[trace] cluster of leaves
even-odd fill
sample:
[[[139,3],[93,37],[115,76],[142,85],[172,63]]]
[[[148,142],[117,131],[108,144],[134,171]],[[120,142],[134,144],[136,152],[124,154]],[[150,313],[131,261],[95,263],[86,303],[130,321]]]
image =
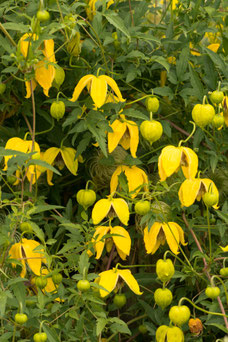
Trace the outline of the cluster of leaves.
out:
[[[162,149],[168,145],[178,146],[179,140],[187,138],[192,129],[191,114],[194,105],[202,102],[205,95],[217,89],[219,81],[225,95],[228,91],[228,77],[227,56],[228,52],[227,1],[210,0],[155,2],[147,0],[85,1],[50,0],[44,1],[10,1],[0,3],[1,80],[0,89],[1,179],[0,294],[1,341],[31,341],[40,328],[46,335],[49,342],[66,341],[132,341],[155,340],[156,328],[169,323],[168,310],[155,306],[154,291],[162,285],[155,272],[155,264],[167,249],[167,244],[150,256],[143,247],[143,228],[168,217],[167,221],[176,222],[183,228],[188,245],[184,246],[178,256],[171,257],[175,263],[175,274],[168,284],[173,294],[173,305],[183,297],[189,298],[197,307],[188,304],[194,317],[199,317],[204,325],[204,331],[193,339],[199,342],[221,340],[228,332],[227,321],[223,316],[207,314],[211,312],[221,314],[221,305],[207,297],[204,291],[213,275],[219,275],[219,270],[226,265],[225,255],[219,247],[227,245],[228,203],[227,178],[228,132],[225,123],[222,129],[197,127],[196,132],[186,144],[198,154],[201,178],[211,178],[220,192],[219,210],[207,209],[202,202],[197,202],[187,208],[182,208],[177,194],[184,177],[180,170],[162,183],[158,180],[158,158]],[[91,215],[91,208],[84,208],[76,202],[76,193],[90,181],[99,201],[110,194],[110,179],[118,165],[138,166],[147,172],[149,182],[147,190],[140,188],[136,198],[129,191],[130,186],[124,173],[119,174],[118,197],[124,198],[128,204],[131,216],[127,229],[132,239],[130,256],[123,263],[114,248],[109,255],[106,250],[99,261],[87,251],[95,252],[92,241],[95,229]],[[136,158],[119,146],[112,153],[108,153],[107,134],[113,130],[109,127],[122,113],[139,127],[142,122],[150,119],[145,104],[145,96],[154,94],[159,99],[160,105],[156,118],[163,126],[163,136],[151,145],[140,135]],[[21,278],[22,262],[27,257],[24,252],[12,261],[9,252],[14,244],[25,239],[39,241],[36,253],[44,251],[45,262],[41,266],[50,282],[56,272],[61,273],[64,280],[50,291],[37,287],[28,262],[25,278]],[[136,267],[131,268],[143,294],[139,297],[119,282],[116,291],[123,291],[128,302],[119,310],[113,302],[114,293],[101,299],[98,274],[113,267],[119,262]],[[76,102],[70,101],[75,87],[81,78],[87,75],[105,74],[116,80],[125,102],[107,103],[96,109],[87,85]],[[49,66],[65,71],[65,79],[53,81],[47,98],[39,84],[27,99],[25,81],[30,86],[36,77],[36,65],[44,59],[43,47],[45,40],[54,40],[55,60],[45,66],[48,71]],[[4,148],[9,139],[17,137],[23,139],[30,135],[34,145],[26,151],[19,151],[16,145],[9,151]],[[144,196],[152,203],[150,212],[141,217],[135,214],[134,205]],[[57,120],[50,115],[50,104],[60,100],[64,103],[65,115]],[[25,58],[21,52],[20,39],[25,34],[37,34],[37,39],[27,39],[31,49]],[[74,169],[64,158],[63,146],[75,150],[72,163],[80,162]],[[42,158],[42,153],[52,147],[59,148],[54,163]],[[84,292],[77,289],[77,282],[86,278],[92,287]],[[28,315],[28,321],[22,325],[15,323],[14,317],[19,312]],[[29,166],[40,171],[38,179],[27,179]],[[49,12],[50,17],[41,22],[35,17],[40,10]],[[182,328],[187,342],[194,338],[185,323]],[[221,285],[220,303],[226,307],[227,293]],[[35,157],[34,140],[40,145],[41,159]],[[52,187],[46,179],[46,170],[54,172]],[[225,118],[228,101],[220,108]],[[211,249],[208,243],[208,224],[211,232]],[[227,276],[221,276],[224,286],[228,285]],[[21,232],[21,222],[30,224]],[[209,44],[217,44],[217,50],[209,48]],[[4,163],[7,156],[11,157],[6,168]],[[119,225],[118,217],[112,221]],[[19,181],[15,184],[15,173]],[[109,233],[104,238],[112,238]],[[216,277],[216,285],[221,284]]]

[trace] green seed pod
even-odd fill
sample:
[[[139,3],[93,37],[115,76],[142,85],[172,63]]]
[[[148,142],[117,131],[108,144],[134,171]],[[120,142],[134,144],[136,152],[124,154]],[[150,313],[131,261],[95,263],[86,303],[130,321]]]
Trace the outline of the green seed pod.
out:
[[[50,113],[52,117],[58,120],[59,120],[64,116],[65,112],[65,105],[63,101],[56,101],[54,102],[53,102],[50,109]]]
[[[154,297],[155,303],[163,309],[164,309],[171,304],[173,297],[172,292],[168,289],[164,288],[166,289],[158,288],[154,293]]]
[[[174,274],[175,270],[173,263],[170,259],[162,260],[164,259],[159,259],[156,264],[156,272],[158,277],[162,282],[166,282],[171,279]]]
[[[65,72],[63,68],[59,67],[55,69],[55,76],[54,81],[58,88],[62,85],[65,79]]]

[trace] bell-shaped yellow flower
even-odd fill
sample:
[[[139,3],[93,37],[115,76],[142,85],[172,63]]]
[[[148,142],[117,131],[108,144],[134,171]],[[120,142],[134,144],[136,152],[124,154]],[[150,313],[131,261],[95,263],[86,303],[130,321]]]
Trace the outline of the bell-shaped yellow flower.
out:
[[[29,49],[30,49],[32,45],[32,41],[38,40],[38,36],[35,34],[30,33],[26,33],[20,38],[19,43],[19,47],[20,51],[25,59],[29,54]]]
[[[185,177],[190,179],[194,178],[197,172],[198,168],[198,157],[196,153],[192,149],[185,147],[176,147],[171,145],[167,145],[162,151],[159,157],[158,162],[158,167],[159,175],[162,182],[168,177],[172,175],[173,173],[178,172],[179,168],[181,167]]]
[[[120,220],[124,225],[128,225],[129,215],[129,210],[128,205],[125,200],[124,200],[120,198],[113,198],[110,196],[106,199],[102,199],[97,202],[96,203],[92,211],[92,219],[94,224],[96,225],[100,223],[106,216],[112,217],[114,216],[113,214],[117,215]]]
[[[113,234],[112,239],[117,249],[117,251],[122,260],[125,260],[128,255],[129,257],[131,245],[131,239],[129,233],[123,227],[119,226],[112,227],[110,226],[98,226],[93,236],[92,241],[94,244],[94,248],[96,252],[96,259],[98,259],[101,257],[105,244],[105,240],[104,236],[108,234]]]
[[[125,101],[122,97],[121,93],[116,82],[110,77],[105,75],[101,75],[97,77],[91,74],[90,74],[81,78],[74,90],[72,98],[70,101],[75,102],[78,98],[82,91],[86,86],[89,90],[91,96],[97,108],[100,108],[106,102],[108,86],[109,85],[112,89],[121,103]]]
[[[32,152],[32,140],[24,140],[20,138],[16,137],[15,137],[8,140],[5,146],[5,149],[8,149],[18,151],[25,153],[29,153]],[[27,171],[26,175],[29,181],[30,181],[32,176],[32,184],[34,184],[39,177],[41,173],[38,167],[34,165],[30,165],[27,169]],[[4,159],[5,164],[3,169],[5,172],[8,168],[8,161],[14,156],[5,156]],[[34,145],[33,152],[36,152],[40,153],[40,149],[39,145],[35,141]],[[19,168],[16,172],[16,177],[19,178],[20,176],[20,172]],[[18,180],[13,184],[16,185],[19,183],[19,180]]]
[[[38,83],[42,87],[45,95],[48,96],[49,90],[55,77],[55,67],[50,63],[56,63],[54,49],[54,42],[52,38],[48,40],[44,40],[43,45],[44,43],[44,48],[42,52],[44,56],[43,60],[40,61],[34,65],[35,73],[35,79],[32,80],[32,87],[34,91]],[[29,41],[29,37],[31,37],[31,34],[26,34],[21,37],[20,42],[20,49],[22,54],[26,58],[28,53],[28,49],[31,44]],[[25,81],[26,89],[26,98],[29,98],[31,95],[31,85],[29,81]],[[33,40],[37,40],[39,38],[35,35],[33,35]]]
[[[152,226],[149,232],[148,233],[148,228],[147,226],[144,230],[144,241],[146,250],[148,254],[153,254],[156,252],[160,245],[164,245],[167,240],[167,242],[171,250],[174,254],[178,254],[179,244],[186,245],[184,238],[184,233],[182,229],[177,223],[173,222],[163,223],[159,222],[155,222]]]
[[[224,247],[220,246],[220,247],[223,251],[224,252],[228,252],[228,245]]]
[[[99,281],[99,285],[105,288],[107,291],[100,289],[100,293],[101,297],[105,297],[106,296],[112,291],[113,291],[116,286],[119,279],[119,277],[121,277],[133,292],[138,295],[141,295],[142,293],[136,280],[129,269],[121,270],[114,268],[107,271],[101,272],[99,275],[100,279]]]
[[[112,128],[113,132],[109,132],[108,135],[108,149],[109,153],[112,153],[113,151],[117,146],[119,144],[126,150],[130,148],[130,151],[133,158],[136,158],[136,153],[139,141],[139,132],[137,124],[135,122],[131,121],[125,119],[125,115],[121,114],[119,120],[115,120],[110,126]]]
[[[146,191],[147,190],[148,178],[145,172],[141,169],[134,165],[131,167],[123,165],[119,165],[113,174],[111,178],[110,185],[110,192],[112,193],[117,189],[118,183],[118,177],[123,171],[126,176],[128,183],[129,192],[135,192],[132,194],[132,198],[136,197],[138,192],[139,192],[141,187],[144,186],[144,190]]]
[[[183,206],[188,207],[192,205],[195,201],[195,200],[200,201],[203,195],[210,190],[210,192],[215,193],[217,197],[217,202],[213,207],[214,209],[218,209],[219,195],[218,189],[217,188],[213,181],[209,179],[201,179],[197,178],[195,179],[187,179],[182,183],[178,193],[179,199],[182,205]]]
[[[51,165],[55,165],[61,170],[63,169],[64,165],[65,164],[68,169],[72,174],[76,176],[77,174],[78,166],[78,162],[79,158],[75,159],[76,151],[76,150],[70,147],[64,147],[64,146],[60,148],[52,147],[45,151],[42,156],[42,160],[43,160]],[[52,182],[53,175],[53,171],[47,169],[47,181],[50,186],[54,185]]]
[[[23,237],[22,241],[13,245],[12,246],[9,251],[9,257],[13,259],[16,259],[20,261],[22,265],[22,271],[20,275],[23,278],[26,274],[26,262],[34,274],[39,275],[40,275],[41,265],[42,262],[46,263],[46,260],[44,256],[44,252],[43,249],[38,249],[37,251],[33,251],[40,245],[37,241],[33,240],[29,240]],[[13,262],[12,264],[15,268],[16,265]]]

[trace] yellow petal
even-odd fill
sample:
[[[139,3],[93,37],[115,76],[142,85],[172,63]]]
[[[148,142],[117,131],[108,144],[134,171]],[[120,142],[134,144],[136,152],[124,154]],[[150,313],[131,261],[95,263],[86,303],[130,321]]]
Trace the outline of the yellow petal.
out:
[[[57,289],[58,285],[56,286],[53,281],[51,277],[47,277],[46,280],[47,278],[47,284],[43,290],[49,293],[52,292],[56,292],[56,287]],[[49,273],[50,272],[46,269],[42,269],[42,275],[48,275]]]
[[[31,85],[30,81],[26,81],[25,83],[26,89],[26,94],[25,98],[30,98],[31,96]],[[33,78],[32,81],[32,86],[33,92],[36,88],[37,84],[35,80]]]
[[[118,279],[119,276],[118,273],[113,270],[110,270],[102,272],[99,275],[100,279],[99,281],[99,285],[105,288],[107,291],[100,289],[100,293],[101,297],[104,297],[108,295],[116,286]]]
[[[100,75],[98,78],[102,80],[103,81],[104,81],[110,86],[117,96],[120,102],[124,102],[125,101],[122,96],[117,84],[111,77],[104,75]]]
[[[9,251],[9,258],[16,259],[20,261],[22,264],[22,273],[21,277],[24,277],[26,273],[25,261],[23,260],[19,260],[22,259],[23,258],[22,254],[21,247],[22,244],[20,242],[12,245]],[[16,267],[16,264],[12,263],[12,266],[15,267]]]
[[[53,65],[48,64],[48,60],[44,60],[37,63],[35,69],[35,78],[36,80],[43,89],[44,94],[49,97],[48,93],[50,88],[51,88],[55,75],[55,69]]]
[[[180,166],[181,160],[181,155],[182,153],[181,148],[174,147],[174,146],[169,145],[164,148],[163,149],[161,155],[161,161],[162,167],[167,177],[171,176],[174,172],[177,172]]]
[[[56,62],[55,58],[54,47],[54,40],[52,39],[48,39],[50,40],[44,40],[44,50],[42,51],[44,55],[50,62],[54,63]]]
[[[62,148],[60,151],[65,164],[68,169],[72,174],[76,176],[77,175],[78,165],[78,159],[75,159],[76,151],[75,149],[68,147],[62,147]]]
[[[130,217],[128,205],[126,201],[120,198],[113,198],[112,201],[112,206],[117,215],[120,220],[124,225],[128,225],[129,215]]]
[[[181,167],[185,177],[187,178],[191,178],[191,179],[195,178],[196,174],[198,170],[198,157],[196,153],[191,149],[186,147],[182,147],[182,150],[185,157],[185,160],[187,164],[187,166],[182,165]]]
[[[75,102],[78,98],[84,88],[95,76],[93,75],[87,75],[83,77],[82,77],[75,88],[71,99],[70,100],[70,101]]]
[[[182,206],[188,207],[192,205],[195,201],[197,197],[200,190],[201,184],[201,180],[199,179],[190,180],[192,179],[186,179],[181,185],[181,186],[178,193],[179,198],[181,202]]]
[[[122,278],[133,292],[138,295],[140,295],[144,292],[140,292],[140,289],[138,284],[136,280],[132,274],[130,270],[126,269],[127,270],[120,270],[118,269],[117,271],[118,275]]]
[[[219,200],[219,192],[215,184],[212,180],[208,179],[204,179],[206,178],[202,179],[202,182],[206,188],[206,190],[210,192],[215,193],[218,199],[217,203],[213,206],[214,209],[218,209],[219,208],[218,204]]]
[[[24,251],[25,257],[27,258],[26,261],[28,264],[33,273],[37,275],[40,275],[41,264],[42,260],[44,262],[46,262],[45,258],[44,257],[43,250],[39,250],[35,251],[33,250],[40,245],[37,241],[33,240],[29,240],[24,238],[22,240],[22,247]]]
[[[174,254],[178,254],[179,242],[179,232],[176,226],[177,225],[173,225],[173,222],[168,222],[168,224],[164,223],[162,225],[163,230],[165,234],[167,242],[171,250]]]
[[[130,151],[133,158],[136,158],[136,152],[138,147],[139,139],[139,131],[138,127],[135,122],[131,121],[127,121],[127,126],[129,130],[130,138]]]
[[[172,221],[172,225],[176,227],[178,231],[179,235],[179,239],[181,244],[183,245],[187,245],[187,243],[185,243],[184,235],[184,231],[183,230],[177,223],[173,222]]]
[[[206,47],[211,50],[216,53],[217,53],[218,50],[220,46],[220,44],[216,43],[218,44],[211,44]]]
[[[96,226],[96,230],[93,236],[92,241],[94,241],[94,248],[96,252],[96,259],[98,259],[101,257],[104,247],[105,243],[105,239],[103,237],[107,234],[110,229],[110,227],[104,226],[98,226],[97,228]]]
[[[110,233],[113,234],[120,235],[118,236],[112,236],[112,238],[118,250],[119,250],[124,253],[124,259],[121,257],[124,261],[126,258],[126,256],[129,256],[131,247],[131,239],[129,233],[123,227],[119,226],[114,226],[116,227],[110,228]]]
[[[49,164],[52,165],[57,156],[60,151],[60,148],[52,147],[50,148],[44,152],[42,159]]]
[[[22,54],[24,57],[25,58],[26,58],[28,54],[28,49],[30,45],[31,47],[31,42],[38,39],[38,36],[35,34],[29,33],[24,34],[22,37],[21,37],[19,42],[20,50]]]
[[[95,204],[93,209],[92,212],[92,216],[93,224],[95,224],[95,225],[100,223],[108,213],[111,207],[112,203],[109,199],[101,199]]]
[[[94,77],[91,82],[91,87],[90,94],[96,106],[99,108],[104,104],[106,99],[107,93],[107,83],[102,79],[95,77]]]
[[[223,251],[224,252],[228,252],[228,245],[224,247],[220,246],[220,247]]]
[[[160,246],[160,243],[157,239],[159,233],[161,228],[161,223],[157,222],[155,222],[152,226],[149,232],[148,233],[148,228],[147,226],[144,230],[144,241],[146,250],[148,254],[152,253],[153,251],[153,254],[156,250],[154,252],[155,247],[157,244],[159,242],[159,244],[157,248]]]
[[[158,168],[159,176],[161,181],[165,181],[167,177],[167,176],[164,169],[163,168],[162,163],[162,159],[160,154],[158,161]]]
[[[116,248],[119,255],[122,260],[126,260],[127,255],[121,251],[117,246]]]
[[[52,184],[53,172],[53,171],[47,169],[47,181],[48,185],[53,186],[54,184],[53,182]]]
[[[5,146],[5,149],[8,149],[18,151],[25,153],[27,153],[28,149],[28,141],[26,141],[20,138],[16,137],[15,137],[8,140]],[[14,156],[5,156],[4,159],[5,163],[3,171],[7,170],[8,167],[7,166],[8,160]]]
[[[109,153],[112,153],[113,151],[117,146],[120,141],[126,130],[126,123],[122,123],[121,121],[117,120],[115,120],[110,127],[112,128],[113,132],[108,132],[108,149]]]

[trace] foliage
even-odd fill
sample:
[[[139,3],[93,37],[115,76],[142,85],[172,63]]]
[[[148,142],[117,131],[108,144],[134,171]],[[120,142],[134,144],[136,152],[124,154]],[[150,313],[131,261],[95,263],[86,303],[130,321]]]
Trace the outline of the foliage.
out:
[[[16,1],[1,1],[0,8],[1,75],[0,82],[1,183],[0,292],[1,341],[18,341],[46,340],[50,342],[79,341],[172,341],[176,338],[187,341],[226,341],[228,333],[227,292],[228,281],[226,268],[228,209],[227,192],[228,120],[228,31],[227,0],[185,0],[181,1],[117,0],[64,0]],[[217,295],[206,295],[212,291]]]

